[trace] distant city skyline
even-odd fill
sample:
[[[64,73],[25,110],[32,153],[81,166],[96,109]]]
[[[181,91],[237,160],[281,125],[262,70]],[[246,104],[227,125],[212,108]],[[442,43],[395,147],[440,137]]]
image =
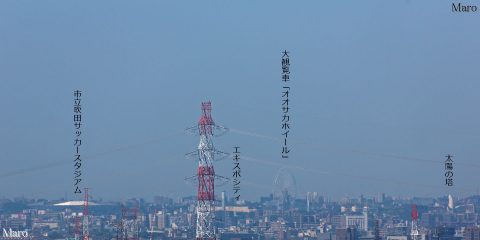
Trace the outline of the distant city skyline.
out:
[[[285,196],[278,198],[274,196],[268,196],[252,202],[241,202],[227,201],[222,194],[221,203],[215,209],[214,231],[212,239],[228,240],[249,239],[259,239],[357,240],[361,239],[368,240],[414,240],[418,239],[431,240],[480,240],[479,213],[480,195],[456,199],[451,197],[403,199],[397,199],[383,195],[376,199],[367,198],[345,199],[338,201],[331,201],[315,193],[311,193],[307,198],[294,200]],[[88,206],[82,201],[67,201],[21,198],[13,199],[0,199],[0,228],[7,232],[0,239],[10,239],[21,232],[24,237],[48,239],[66,239],[75,236],[80,239],[87,235],[93,239],[125,239],[120,236],[130,236],[129,239],[194,239],[199,234],[196,219],[197,199],[195,196],[176,200],[165,197],[156,197],[152,200],[140,199],[129,199],[124,201],[106,202],[94,202],[89,199]],[[79,225],[78,220],[84,220]]]

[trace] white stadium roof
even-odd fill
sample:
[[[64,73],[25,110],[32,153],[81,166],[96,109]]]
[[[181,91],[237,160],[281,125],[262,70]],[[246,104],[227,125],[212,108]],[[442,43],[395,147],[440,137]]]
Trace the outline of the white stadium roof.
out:
[[[84,201],[68,201],[66,202],[65,202],[54,204],[54,206],[82,206],[84,205]],[[92,202],[88,202],[88,206],[89,205],[93,206],[100,205]]]

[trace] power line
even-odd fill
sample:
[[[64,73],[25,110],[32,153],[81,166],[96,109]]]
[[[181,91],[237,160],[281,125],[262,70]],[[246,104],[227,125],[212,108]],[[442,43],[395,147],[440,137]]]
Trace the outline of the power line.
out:
[[[358,154],[376,156],[386,158],[404,160],[416,162],[430,163],[439,164],[443,164],[443,161],[408,156],[376,152],[368,151],[364,150],[352,149],[336,145],[324,145],[325,148],[332,149],[332,147],[339,149],[339,151],[344,152],[356,153]],[[253,132],[246,131],[235,129],[230,129],[230,131],[239,134],[269,140],[276,142],[282,142],[279,138],[272,137],[267,135],[260,134]],[[480,168],[480,164],[461,162],[456,162],[456,165],[464,166],[469,167],[475,167]],[[297,141],[303,145],[307,144],[317,146],[317,147],[320,145],[311,141],[299,140],[301,141]],[[371,158],[366,160],[372,160]]]

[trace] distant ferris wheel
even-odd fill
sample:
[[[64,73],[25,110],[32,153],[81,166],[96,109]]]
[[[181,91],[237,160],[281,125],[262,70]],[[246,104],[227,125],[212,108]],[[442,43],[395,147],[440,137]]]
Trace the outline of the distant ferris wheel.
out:
[[[296,198],[297,191],[296,186],[296,180],[293,174],[285,167],[283,167],[278,170],[274,179],[273,188],[273,193],[274,199],[278,200],[281,204],[292,204]]]

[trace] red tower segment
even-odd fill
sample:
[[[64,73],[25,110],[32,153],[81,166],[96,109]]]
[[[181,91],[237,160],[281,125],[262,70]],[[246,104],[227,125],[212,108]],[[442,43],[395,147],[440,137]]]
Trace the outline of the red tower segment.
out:
[[[416,221],[417,220],[419,216],[417,208],[415,204],[412,204],[412,208],[411,215],[413,221]]]
[[[198,165],[197,176],[198,180],[197,201],[197,215],[196,238],[198,240],[203,240],[207,239],[209,240],[216,239],[214,222],[215,202],[214,188],[215,184],[215,173],[213,165],[215,150],[213,144],[213,132],[215,125],[211,115],[211,102],[203,102],[201,105],[201,109],[202,113],[198,122],[198,133],[200,136],[200,142],[198,146]]]
[[[211,114],[212,106],[211,108],[211,103],[210,101],[208,102],[204,102],[201,104],[202,114],[198,122],[199,132],[200,135],[211,135],[213,134],[212,127],[214,124]]]
[[[214,182],[215,174],[213,166],[210,167],[206,166],[199,166],[198,169],[198,181],[199,179],[198,188],[198,200],[203,201],[214,201]]]
[[[418,222],[418,216],[419,216],[417,208],[415,204],[412,204],[412,208],[411,215],[412,219],[411,234],[411,239],[414,240],[418,240],[419,238]]]

